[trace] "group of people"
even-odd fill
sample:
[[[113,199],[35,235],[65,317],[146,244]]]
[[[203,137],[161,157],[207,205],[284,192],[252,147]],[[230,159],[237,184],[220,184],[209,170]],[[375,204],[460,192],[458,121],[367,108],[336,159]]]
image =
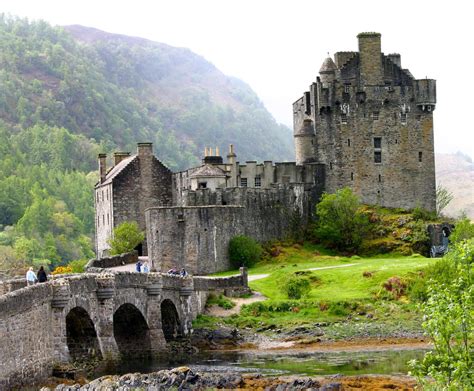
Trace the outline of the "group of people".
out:
[[[136,264],[136,272],[140,272],[147,273],[150,271],[149,265],[147,261],[146,261],[142,263],[139,259],[138,262]]]
[[[181,271],[179,271],[174,267],[168,271],[167,274],[172,275],[183,277],[187,277],[188,275],[188,274],[184,268],[181,269]]]
[[[36,274],[33,270],[33,267],[30,267],[26,274],[26,277],[27,285],[32,285],[38,282],[42,283],[47,281],[47,276],[46,271],[45,271],[43,266],[41,266]]]

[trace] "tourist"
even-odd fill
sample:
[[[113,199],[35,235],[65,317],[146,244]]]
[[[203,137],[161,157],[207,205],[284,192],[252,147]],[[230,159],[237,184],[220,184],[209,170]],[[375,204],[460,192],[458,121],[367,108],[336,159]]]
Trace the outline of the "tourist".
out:
[[[30,267],[26,274],[27,286],[32,285],[36,283],[37,282],[37,278],[33,270],[33,267]]]
[[[143,271],[144,273],[148,273],[150,271],[148,262],[146,260],[143,264]]]
[[[43,266],[41,266],[38,271],[37,274],[37,279],[39,282],[40,283],[46,282],[47,280],[47,276]]]
[[[136,264],[136,272],[141,272],[141,270],[142,264],[140,260],[138,260]]]
[[[180,273],[179,274],[182,278],[183,276],[183,278],[188,276],[188,274],[184,268],[182,268]]]
[[[169,270],[168,270],[167,274],[171,275],[175,275],[179,274],[174,266],[173,268],[172,268]]]

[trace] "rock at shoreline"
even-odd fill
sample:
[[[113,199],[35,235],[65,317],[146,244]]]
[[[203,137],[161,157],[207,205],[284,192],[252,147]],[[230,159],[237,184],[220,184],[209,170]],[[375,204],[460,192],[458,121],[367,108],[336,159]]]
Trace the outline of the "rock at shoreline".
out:
[[[296,376],[266,377],[259,374],[247,374],[228,372],[217,373],[213,372],[195,372],[187,367],[181,367],[168,370],[164,370],[147,374],[136,373],[123,375],[105,376],[97,379],[85,385],[58,385],[54,391],[93,390],[116,391],[140,390],[159,391],[174,389],[181,391],[192,390],[227,389],[253,390],[257,389],[273,391],[300,390],[329,391],[340,391],[361,389],[380,390],[386,389],[413,390],[416,384],[415,380],[407,376],[381,376],[375,375],[353,376],[344,376],[338,375],[314,378]],[[44,388],[40,391],[52,391],[48,388]]]

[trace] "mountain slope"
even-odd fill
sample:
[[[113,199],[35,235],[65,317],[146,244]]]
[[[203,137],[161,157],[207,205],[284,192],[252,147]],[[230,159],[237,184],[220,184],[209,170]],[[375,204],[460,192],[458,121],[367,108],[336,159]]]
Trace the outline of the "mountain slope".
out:
[[[436,154],[436,173],[437,183],[450,191],[453,195],[453,199],[444,212],[446,214],[453,217],[458,217],[463,211],[472,220],[474,220],[474,164],[471,158],[459,152],[455,154]]]

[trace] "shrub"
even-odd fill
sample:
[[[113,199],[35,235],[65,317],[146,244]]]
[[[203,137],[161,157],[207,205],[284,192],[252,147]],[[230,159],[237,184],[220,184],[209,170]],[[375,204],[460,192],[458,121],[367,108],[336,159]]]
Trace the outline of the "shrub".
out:
[[[213,295],[215,294],[210,294],[207,301],[206,306],[215,305],[216,305],[224,309],[230,309],[234,307],[235,303],[226,297],[221,294],[219,296]]]
[[[295,275],[291,277],[286,280],[282,287],[283,290],[289,299],[299,299],[303,296],[305,296],[310,293],[311,287],[311,282],[308,278],[304,277],[300,277]]]
[[[339,301],[337,302],[331,302],[328,307],[328,310],[329,314],[339,316],[346,316],[350,314],[352,310],[353,310],[357,309],[358,305],[357,303],[353,303],[345,301]]]
[[[86,270],[84,268],[87,263],[87,260],[75,260],[70,262],[69,262],[67,266],[70,268],[71,268],[72,273],[82,273]]]
[[[243,266],[250,267],[260,260],[262,253],[262,248],[260,244],[252,238],[243,235],[241,236],[237,236],[232,238],[229,244],[229,258],[231,263],[234,268],[237,268]]]
[[[369,223],[368,217],[362,212],[360,203],[358,197],[348,188],[343,188],[332,194],[323,194],[321,201],[317,204],[316,213],[318,218],[316,232],[317,237],[327,245],[338,248],[339,250],[354,251],[358,250],[364,237],[368,234]]]
[[[429,221],[436,220],[437,217],[436,212],[432,212],[427,210],[420,207],[415,207],[412,212],[413,218],[416,220]]]
[[[407,287],[407,283],[399,277],[395,276],[390,278],[383,284],[383,288],[388,292],[390,292],[394,299],[398,299],[405,294]]]
[[[54,269],[54,270],[51,274],[55,275],[64,274],[72,273],[73,272],[71,267],[67,266],[59,266]]]
[[[113,233],[113,237],[108,241],[111,247],[110,252],[111,255],[116,255],[129,252],[135,249],[135,247],[143,241],[145,236],[143,232],[139,228],[137,222],[131,222],[127,221],[120,224],[114,228]]]
[[[455,227],[449,238],[452,243],[457,243],[467,239],[471,239],[474,238],[474,224],[472,224],[468,218],[464,216],[457,222]]]

